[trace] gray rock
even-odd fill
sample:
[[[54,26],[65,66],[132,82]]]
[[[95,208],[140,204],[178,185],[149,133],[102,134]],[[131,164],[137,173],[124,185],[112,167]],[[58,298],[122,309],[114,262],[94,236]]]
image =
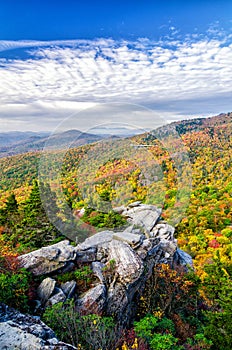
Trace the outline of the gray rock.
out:
[[[89,263],[96,260],[97,252],[97,251],[96,247],[92,247],[85,250],[79,251],[78,250],[76,259],[78,263]]]
[[[160,243],[154,246],[148,253],[149,256],[152,256],[155,261],[156,264],[160,264],[162,263],[166,264],[168,263],[172,264],[177,247],[177,245],[173,242],[162,240],[164,241],[160,241]]]
[[[188,267],[188,266],[192,267],[193,265],[193,261],[191,256],[185,252],[178,248],[177,249],[175,253],[174,260],[175,264],[184,266]]]
[[[164,253],[168,253],[169,255],[169,256],[173,257],[177,249],[177,246],[175,242],[169,241],[162,241],[162,239],[160,245]]]
[[[97,262],[92,262],[91,266],[92,268],[93,274],[98,278],[101,283],[104,283],[105,281],[105,279],[103,275],[102,270],[106,265],[103,263],[96,261]]]
[[[134,251],[127,243],[116,240],[112,240],[109,245],[108,257],[108,261],[114,261],[115,263],[114,273],[117,277],[118,281],[122,284],[132,283],[138,279],[141,275],[143,271],[143,263],[139,257]]]
[[[98,247],[97,248],[104,245],[108,243],[112,240],[113,234],[115,232],[109,231],[101,231],[103,232],[96,233],[96,234],[92,236],[87,238],[83,243],[77,245],[77,247],[78,251],[82,251],[87,250],[94,247]]]
[[[160,208],[159,208],[153,205],[149,204],[142,204],[142,203],[136,206],[128,207],[130,206],[126,207],[126,209],[122,214],[122,215],[126,215],[128,212],[133,213],[141,211],[148,210],[153,211],[159,213],[160,216],[162,211]]]
[[[152,246],[152,248],[148,251],[147,255],[150,257],[154,257],[152,258],[155,259],[155,262],[158,263],[163,252],[160,242],[159,244]]]
[[[152,249],[153,246],[150,240],[149,239],[145,239],[142,243],[136,250],[136,252],[141,259],[143,260],[147,257],[148,253],[148,251]]]
[[[107,262],[108,252],[108,247],[109,243],[110,242],[106,243],[98,247],[97,252],[96,260],[103,263]]]
[[[19,260],[20,266],[25,268],[32,272],[33,274],[37,275],[41,275],[50,273],[58,270],[66,266],[70,261],[75,261],[77,253],[76,248],[72,246],[68,240],[65,240],[50,246],[41,248],[41,249],[23,255],[18,258]]]
[[[136,225],[131,224],[133,225],[131,225],[127,227],[126,228],[124,231],[125,232],[127,232],[139,235],[143,235],[143,234],[140,228],[135,226]]]
[[[113,208],[113,211],[119,214],[122,214],[124,210],[125,212],[126,208],[125,206],[120,206],[118,207]]]
[[[162,240],[167,240],[174,241],[174,234],[175,230],[174,227],[173,227],[166,223],[160,223],[156,225],[155,226],[152,230],[151,235],[152,236],[157,237],[161,239]]]
[[[68,281],[65,283],[61,284],[61,289],[67,298],[72,298],[74,296],[76,288],[77,288],[77,283],[74,281]]]
[[[42,304],[46,302],[50,297],[54,291],[56,283],[57,282],[53,279],[49,277],[47,278],[46,278],[42,281],[37,290],[37,295],[40,300],[42,303]]]
[[[64,273],[62,274],[73,271],[75,269],[76,265],[72,262],[67,262],[67,263],[64,268],[63,266],[61,269],[61,273]],[[58,270],[57,272],[59,272]]]
[[[57,288],[56,288],[55,292],[56,292],[53,296],[49,298],[46,304],[46,308],[48,306],[50,306],[54,305],[60,302],[64,302],[66,300],[66,296],[62,290],[63,289]]]
[[[127,243],[121,241],[113,240],[109,245],[108,263],[111,259],[116,263],[111,273],[113,276],[109,279],[110,283],[107,296],[106,305],[106,313],[111,315],[112,313],[125,327],[129,323],[136,310],[134,303],[134,298],[138,291],[144,286],[147,279],[151,274],[152,268],[155,263],[155,259],[151,256],[149,261],[143,261],[139,256]],[[151,247],[147,241],[143,249],[149,250]]]
[[[19,349],[22,350],[45,350],[43,349],[52,350],[58,349],[69,350],[75,350],[76,348],[68,344],[59,341],[56,337],[53,331],[45,324],[39,319],[28,315],[25,315],[13,309],[8,307],[4,304],[0,302],[0,349],[5,350]]]
[[[128,311],[130,303],[127,295],[127,291],[126,287],[119,284],[112,283],[112,284],[109,288],[107,298],[106,314],[113,315],[123,323],[124,320],[128,318]],[[125,323],[126,325],[126,320]]]
[[[140,228],[135,228],[134,225],[131,233],[138,234],[136,235],[141,235],[142,234],[143,236],[143,233],[142,233]]]
[[[34,309],[35,314],[42,306],[42,305],[41,301],[36,299],[35,301],[34,299],[34,305],[35,303]]]
[[[140,205],[142,202],[140,201],[136,201],[131,203],[127,206],[130,208],[136,207]]]
[[[176,252],[177,246],[175,242],[164,240],[160,240],[156,239],[153,243],[153,247],[147,252],[147,256],[152,258],[155,263],[155,264],[159,264],[163,263],[168,264],[166,263],[172,264]]]
[[[145,236],[140,234],[140,235],[129,232],[126,230],[122,232],[117,232],[113,234],[113,239],[123,241],[127,243],[134,248],[140,246],[145,237],[143,237]]]
[[[135,225],[141,226],[145,231],[145,233],[148,233],[148,237],[150,236],[150,232],[157,222],[159,218],[159,214],[156,212],[154,212],[149,210],[145,210],[143,211],[137,212],[133,215],[130,216],[131,220],[131,221]]]
[[[159,219],[161,214],[161,210],[156,207],[152,205],[139,204],[141,205],[132,208],[128,208],[121,214],[126,217],[128,221],[129,222],[134,225],[140,226],[142,228],[148,239],[150,237],[150,233]]]
[[[82,314],[87,314],[91,313],[96,314],[102,314],[103,311],[105,306],[106,300],[106,286],[103,284],[98,284],[98,285],[86,292],[82,297],[77,300],[77,307],[78,311]]]

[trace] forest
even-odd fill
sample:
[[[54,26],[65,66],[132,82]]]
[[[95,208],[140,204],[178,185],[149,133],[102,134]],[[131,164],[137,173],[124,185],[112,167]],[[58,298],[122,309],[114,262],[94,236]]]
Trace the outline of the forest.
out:
[[[105,141],[105,151],[109,146],[108,159],[97,155],[102,154],[100,143],[90,144],[70,149],[64,154],[60,151],[50,152],[48,168],[41,152],[27,153],[0,159],[0,300],[24,312],[31,312],[35,290],[40,281],[34,278],[17,264],[17,256],[64,239],[67,231],[79,232],[77,237],[81,239],[100,230],[125,227],[126,220],[112,209],[136,201],[155,205],[162,208],[162,218],[174,226],[179,247],[193,257],[194,267],[186,273],[182,270],[174,270],[168,265],[155,266],[153,273],[153,278],[149,281],[139,302],[137,315],[130,328],[120,333],[112,317],[92,315],[74,320],[80,349],[108,349],[106,345],[99,344],[99,338],[93,345],[87,342],[89,335],[94,338],[96,328],[112,340],[115,349],[125,350],[134,349],[146,350],[153,349],[185,349],[189,350],[208,349],[232,349],[232,260],[232,112],[210,118],[191,120],[174,123],[157,131],[136,136],[129,139]],[[73,306],[71,301],[65,309],[60,305],[47,309],[42,317],[64,341],[70,342],[70,335],[59,322],[58,315],[72,315]],[[81,269],[75,276],[81,287],[91,279],[91,271]],[[80,217],[80,212],[84,207],[84,214]],[[83,324],[86,331],[82,335]]]

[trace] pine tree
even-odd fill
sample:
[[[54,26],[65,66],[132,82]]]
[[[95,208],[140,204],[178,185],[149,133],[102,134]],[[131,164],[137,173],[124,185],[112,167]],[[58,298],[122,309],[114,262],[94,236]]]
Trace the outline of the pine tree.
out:
[[[18,204],[14,193],[12,193],[7,199],[6,203],[5,210],[7,213],[14,213],[18,211]]]
[[[25,242],[33,247],[38,248],[44,245],[48,244],[48,242],[52,242],[60,236],[61,236],[57,229],[53,225],[48,217],[45,209],[41,200],[40,192],[40,188],[38,182],[34,181],[32,190],[28,199],[24,205],[24,218],[22,223],[25,231],[27,235],[27,240],[24,234]],[[54,210],[53,212],[55,216],[57,212],[55,197],[54,197],[52,202],[50,203]],[[52,194],[47,194],[48,201],[51,200],[51,196],[55,195],[51,193]]]
[[[17,222],[18,212],[18,203],[17,201],[14,193],[11,193],[8,198],[7,197],[6,203],[4,208],[0,209],[0,224],[2,225],[6,225],[6,224],[11,227],[15,225],[15,222]]]

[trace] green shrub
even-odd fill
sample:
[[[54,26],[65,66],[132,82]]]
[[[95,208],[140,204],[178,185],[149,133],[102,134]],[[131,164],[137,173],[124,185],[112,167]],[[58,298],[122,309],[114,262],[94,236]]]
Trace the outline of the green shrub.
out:
[[[94,277],[91,268],[88,266],[84,266],[82,267],[77,269],[73,271],[64,273],[65,274],[59,274],[56,278],[59,283],[64,283],[68,281],[74,280],[77,282],[78,288],[81,291],[85,290],[93,280]]]
[[[172,321],[166,318],[160,319],[152,315],[148,315],[133,324],[136,326],[134,328],[137,335],[142,338],[146,340],[152,350],[165,350],[184,349],[181,347],[176,345],[178,340],[172,333],[174,333],[175,329],[174,325]]]
[[[92,209],[88,208],[85,209],[85,214],[83,215],[82,220],[89,223],[93,226],[100,228],[106,227],[109,228],[113,228],[122,226],[126,224],[126,220],[119,214],[115,212],[112,210],[107,213],[99,212],[98,211],[94,212]]]
[[[213,312],[209,312],[207,313],[208,319],[208,323],[206,327],[205,328],[205,337],[212,342],[212,349],[218,350],[216,349],[231,350],[232,348],[232,336],[231,338],[232,330],[232,312],[230,311],[224,310],[226,311]]]
[[[92,271],[90,267],[89,266],[85,266],[83,267],[78,269],[74,271],[75,278],[78,280],[90,281],[92,279],[90,278],[92,275]]]
[[[187,346],[188,344],[191,348],[190,349],[192,350],[197,349],[195,350],[202,349],[211,349],[212,341],[209,341],[205,336],[203,333],[196,333],[193,338],[188,338],[187,341]]]
[[[0,273],[0,301],[8,305],[8,306],[16,308],[24,312],[29,310],[27,292],[28,294],[29,285],[30,273],[24,269],[20,269],[17,273],[8,272],[4,273]]]
[[[58,338],[75,346],[81,343],[81,349],[86,350],[107,350],[115,348],[120,337],[120,331],[117,327],[112,317],[103,317],[94,314],[82,316],[76,311],[74,301],[70,300],[65,303],[59,303],[45,310],[42,318],[55,332]]]
[[[205,271],[207,274],[203,281],[204,291],[207,297],[211,302],[213,306],[210,311],[206,313],[207,318],[208,318],[204,333],[207,339],[211,340],[213,343],[212,349],[219,349],[227,350],[232,349],[232,336],[231,338],[232,330],[232,302],[231,304],[232,296],[232,286],[231,265],[224,264],[221,256],[218,251],[214,259],[213,258],[213,263],[205,266]]]
[[[177,341],[177,339],[171,334],[164,334],[154,333],[152,338],[149,343],[152,350],[174,350],[183,349],[183,347],[179,346],[176,345]]]

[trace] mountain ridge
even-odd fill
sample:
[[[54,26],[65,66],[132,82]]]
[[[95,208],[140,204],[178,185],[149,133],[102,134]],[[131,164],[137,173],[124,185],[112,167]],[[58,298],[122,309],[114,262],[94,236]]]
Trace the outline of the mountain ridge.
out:
[[[0,158],[2,158],[19,154],[42,151],[44,148],[57,150],[69,147],[76,147],[95,142],[108,138],[123,137],[130,137],[134,135],[134,134],[138,134],[138,130],[132,131],[129,129],[123,127],[120,131],[116,128],[112,129],[105,128],[105,133],[98,133],[96,128],[96,133],[85,132],[75,129],[71,129],[56,133],[44,132],[37,132],[25,131],[27,132],[18,131],[6,132],[0,133]]]

